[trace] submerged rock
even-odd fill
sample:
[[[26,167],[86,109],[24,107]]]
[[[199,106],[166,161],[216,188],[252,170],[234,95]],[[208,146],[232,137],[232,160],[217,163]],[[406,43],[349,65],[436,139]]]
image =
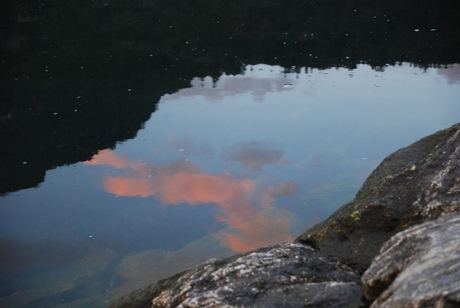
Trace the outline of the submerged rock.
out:
[[[460,214],[455,214],[413,227],[397,234],[384,244],[379,255],[375,257],[370,267],[363,275],[362,280],[366,298],[370,300],[375,300],[371,307],[460,307]]]
[[[115,268],[119,284],[107,292],[104,297],[111,302],[115,299],[160,280],[181,272],[207,260],[213,257],[221,258],[228,257],[235,254],[231,250],[219,246],[219,242],[214,235],[209,235],[190,243],[178,250],[174,251],[150,250],[124,257]],[[150,306],[150,300],[148,300]]]
[[[367,179],[353,200],[342,207],[324,222],[318,224],[308,230],[295,240],[302,243],[309,244],[325,254],[336,257],[348,265],[362,273],[369,267],[372,259],[378,252],[383,243],[395,234],[411,226],[449,214],[460,211],[460,123],[424,138],[407,147],[403,148],[388,156],[372,173]]]
[[[212,259],[187,271],[133,293],[117,302],[111,307],[150,307],[178,307],[285,307],[357,307],[362,299],[362,290],[359,275],[350,268],[342,264],[335,259],[321,254],[310,247],[299,243],[285,242],[285,243],[268,246],[254,251],[224,259]]]

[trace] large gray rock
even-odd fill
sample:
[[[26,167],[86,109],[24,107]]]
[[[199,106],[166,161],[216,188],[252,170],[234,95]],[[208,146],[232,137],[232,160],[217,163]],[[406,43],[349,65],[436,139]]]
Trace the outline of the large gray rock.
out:
[[[362,293],[360,276],[350,268],[342,264],[333,258],[325,256],[308,246],[293,242],[284,243],[268,246],[254,251],[224,259],[213,259],[168,279],[161,281],[128,296],[115,303],[111,307],[150,307],[188,307],[341,307],[356,307],[361,303]]]
[[[362,280],[366,298],[370,300],[375,300],[371,307],[460,307],[460,215],[455,214],[413,227],[397,234],[384,244],[379,255],[375,257],[370,267],[362,276]]]
[[[424,138],[405,148],[401,149],[390,155],[375,169],[365,182],[353,200],[342,207],[324,222],[318,224],[308,230],[300,236],[296,240],[306,244],[310,244],[321,252],[338,258],[346,264],[362,273],[368,268],[373,257],[378,253],[381,246],[393,235],[414,225],[451,213],[460,211],[460,123],[449,128]]]

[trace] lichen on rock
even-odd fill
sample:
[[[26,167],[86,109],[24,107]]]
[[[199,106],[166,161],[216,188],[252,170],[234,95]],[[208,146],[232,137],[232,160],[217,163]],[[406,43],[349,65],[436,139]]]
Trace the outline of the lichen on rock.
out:
[[[224,259],[212,259],[197,266],[183,273],[169,283],[163,284],[160,288],[148,287],[156,292],[151,296],[152,302],[152,307],[299,307],[305,306],[324,307],[356,307],[360,303],[362,296],[360,277],[355,271],[333,258],[321,254],[310,247],[299,243],[291,242],[287,242],[264,247],[254,251]],[[129,302],[129,297],[117,303],[114,307],[128,307],[123,302]]]
[[[408,229],[399,233],[386,242],[381,249],[380,254],[375,257],[370,267],[362,276],[362,280],[366,298],[374,301],[371,307],[447,307],[460,306],[460,214],[453,214]]]
[[[369,176],[353,200],[342,207],[324,222],[318,224],[308,230],[295,240],[313,246],[323,253],[336,257],[361,273],[368,268],[372,259],[378,252],[382,244],[396,233],[414,225],[456,212],[460,212],[460,123],[424,138],[407,147],[403,148],[388,156]]]

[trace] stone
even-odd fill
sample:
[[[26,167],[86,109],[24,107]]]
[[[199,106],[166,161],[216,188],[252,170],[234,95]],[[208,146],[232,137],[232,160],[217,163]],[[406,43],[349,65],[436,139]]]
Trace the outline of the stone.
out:
[[[112,307],[148,307],[146,298],[150,301],[152,307],[356,307],[360,304],[362,297],[362,289],[359,275],[349,267],[342,264],[335,259],[321,254],[309,246],[294,242],[286,242],[268,246],[246,253],[223,259],[212,259],[180,274],[159,282],[125,297],[112,305]]]
[[[346,264],[362,273],[368,268],[374,256],[378,254],[380,247],[393,235],[414,225],[456,212],[460,212],[460,123],[424,138],[405,148],[400,149],[387,157],[369,176],[353,200],[343,206],[325,221],[314,226],[298,237],[296,241],[310,245],[325,254],[336,257]]]
[[[375,257],[370,267],[362,276],[362,280],[366,298],[374,301],[371,307],[460,307],[460,214],[453,214],[448,216],[412,227],[399,233],[386,242],[381,249],[380,254]]]

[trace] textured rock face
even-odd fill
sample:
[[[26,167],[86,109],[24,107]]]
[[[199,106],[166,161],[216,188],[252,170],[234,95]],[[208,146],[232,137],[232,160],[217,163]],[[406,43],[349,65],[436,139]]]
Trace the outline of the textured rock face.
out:
[[[245,254],[223,259],[212,259],[165,282],[160,282],[149,287],[155,293],[149,298],[153,299],[152,307],[305,307],[358,307],[362,297],[362,289],[359,275],[350,268],[329,257],[322,255],[312,248],[299,243],[290,242],[265,247]],[[117,307],[129,306],[135,293],[119,301]],[[144,298],[147,289],[142,291]]]
[[[320,251],[328,255],[335,256],[348,265],[362,273],[366,270],[384,242],[398,232],[406,229],[411,226],[449,214],[460,211],[460,123],[449,128],[424,138],[405,148],[401,149],[387,157],[367,179],[360,190],[352,201],[342,207],[324,222],[317,224],[295,240],[311,245]]]
[[[460,307],[460,214],[455,214],[413,227],[397,234],[384,244],[379,255],[375,257],[370,268],[362,275],[362,280],[366,298],[372,300],[376,298],[371,307]]]

